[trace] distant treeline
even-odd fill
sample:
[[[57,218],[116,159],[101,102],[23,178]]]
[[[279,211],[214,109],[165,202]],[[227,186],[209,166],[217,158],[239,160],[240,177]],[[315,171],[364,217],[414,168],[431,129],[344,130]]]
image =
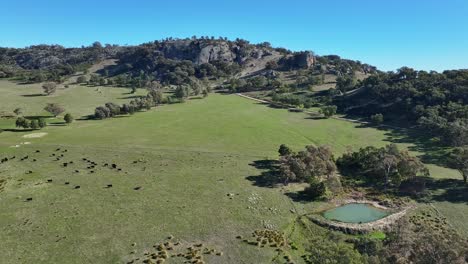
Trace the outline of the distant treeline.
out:
[[[377,114],[382,114],[384,120],[403,122],[417,126],[440,138],[446,143],[453,146],[460,146],[468,144],[468,70],[452,70],[441,73],[421,71],[416,71],[410,68],[404,67],[395,72],[379,73],[346,88],[344,92],[353,90],[349,96],[337,96],[335,101],[345,113],[367,117]]]

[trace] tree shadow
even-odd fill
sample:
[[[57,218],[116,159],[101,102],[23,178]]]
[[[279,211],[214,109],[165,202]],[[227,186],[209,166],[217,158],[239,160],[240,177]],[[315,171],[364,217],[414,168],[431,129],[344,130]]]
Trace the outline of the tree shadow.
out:
[[[44,118],[44,119],[53,117],[51,116],[44,116],[39,115],[35,116],[24,116],[24,118],[32,120],[30,119],[39,119]]]
[[[66,122],[62,122],[64,121],[60,122],[51,122],[47,124],[50,126],[66,126]]]
[[[98,120],[94,118],[94,115],[86,115],[84,116],[83,116],[79,118],[75,119],[78,121],[85,121],[94,120]]]
[[[300,203],[308,203],[314,201],[326,201],[326,198],[324,197],[313,198],[304,190],[296,192],[288,192],[284,194],[289,197],[292,201]]]
[[[3,129],[3,131],[12,132],[28,132],[35,131],[35,129],[16,129],[12,128],[14,129]]]
[[[278,168],[280,163],[276,160],[258,160],[248,164],[258,169],[263,171],[258,175],[247,176],[246,179],[252,182],[254,186],[264,187],[271,188],[277,187],[281,182]]]
[[[452,179],[430,179],[427,184],[427,188],[431,191],[430,200],[440,202],[445,201],[453,203],[464,203],[468,204],[468,184],[465,184],[462,180]]]
[[[132,95],[132,96],[121,97],[117,99],[133,99],[142,98],[143,96],[136,95]],[[132,93],[127,93],[130,94]]]
[[[40,97],[45,96],[44,94],[40,93],[36,94],[26,94],[20,95],[23,97]]]
[[[425,163],[432,164],[444,167],[448,167],[447,162],[447,153],[451,148],[446,146],[441,141],[436,139],[433,135],[419,129],[409,127],[407,128],[399,128],[394,126],[388,125],[358,124],[355,128],[373,128],[384,132],[385,137],[384,141],[391,143],[410,144],[407,150],[421,153],[418,157]]]

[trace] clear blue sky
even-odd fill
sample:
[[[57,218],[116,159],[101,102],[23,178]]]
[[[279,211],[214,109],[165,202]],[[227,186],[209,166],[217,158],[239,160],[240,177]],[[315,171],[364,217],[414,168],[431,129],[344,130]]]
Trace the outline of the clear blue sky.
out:
[[[418,69],[433,70],[468,68],[468,0],[324,0],[320,1],[306,0],[263,1],[257,0],[183,0],[130,0],[126,1],[118,0],[0,0],[1,11],[0,22],[1,27],[0,46],[22,47],[34,44],[60,44],[68,47],[88,45],[97,40],[102,43],[121,44],[137,44],[170,36],[177,37],[189,37],[193,35],[224,36],[233,39],[240,37],[255,43],[264,41],[293,50],[312,50],[321,55],[334,54],[372,64],[383,70],[393,70],[405,65]]]

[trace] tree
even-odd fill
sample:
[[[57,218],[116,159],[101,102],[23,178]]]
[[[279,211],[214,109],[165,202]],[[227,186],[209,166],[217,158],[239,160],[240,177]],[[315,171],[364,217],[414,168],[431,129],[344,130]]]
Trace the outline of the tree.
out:
[[[47,124],[44,118],[39,118],[38,123],[38,124],[41,129],[47,126]]]
[[[356,84],[356,80],[354,77],[350,76],[345,76],[347,77],[338,77],[337,80],[336,89],[344,93],[348,91],[353,89],[355,84]]]
[[[177,98],[182,99],[188,97],[189,93],[188,94],[188,90],[185,86],[179,85],[176,89],[174,93],[174,96]]]
[[[463,146],[465,147],[460,147],[453,149],[449,156],[449,166],[459,171],[463,178],[464,183],[466,184],[468,179],[468,146]]]
[[[61,106],[55,103],[48,103],[44,109],[46,111],[53,115],[55,118],[66,110]]]
[[[105,106],[108,110],[109,108],[109,116],[107,117],[112,117],[116,116],[120,114],[120,106],[114,103],[110,102],[108,103],[106,103]]]
[[[384,119],[383,115],[379,113],[377,114],[372,115],[370,119],[371,119],[372,123],[377,124],[377,125],[383,123]]]
[[[100,106],[95,109],[95,112],[94,117],[97,119],[103,119],[111,117],[111,110],[108,108],[104,106]]]
[[[384,187],[386,191],[389,180],[390,176],[396,169],[398,162],[397,158],[393,155],[385,153],[381,156],[380,161],[377,165],[377,168],[383,171],[385,178],[384,183]]]
[[[93,85],[98,85],[100,81],[100,77],[96,74],[91,74],[90,77],[89,83]]]
[[[280,156],[284,156],[292,154],[292,150],[286,145],[285,144],[281,144],[278,151],[280,155]]]
[[[313,177],[330,177],[336,171],[336,167],[333,155],[330,148],[326,146],[321,146],[317,147],[309,144],[304,151],[280,157],[280,163],[279,172],[284,184],[288,184],[290,182],[304,182],[308,181]]]
[[[72,123],[74,119],[72,115],[69,113],[67,113],[64,117],[65,122],[68,124]]]
[[[314,199],[323,196],[326,192],[326,187],[324,183],[316,178],[311,178],[308,180],[309,186],[304,189],[304,193],[312,199]]]
[[[79,76],[77,79],[77,83],[86,83],[87,81],[87,77],[83,75]]]
[[[324,106],[319,110],[321,114],[322,114],[326,117],[324,118],[328,118],[336,114],[337,110],[337,106],[333,105],[326,105],[328,106]]]
[[[54,82],[47,82],[43,84],[42,87],[44,91],[47,95],[50,95],[56,92],[57,84]]]
[[[21,128],[29,128],[29,124],[27,119],[23,117],[19,117],[17,118],[15,123],[16,127]]]
[[[159,89],[151,89],[148,94],[147,97],[148,99],[152,100],[153,104],[156,105],[161,104],[163,101],[163,94],[161,90]]]
[[[21,108],[16,108],[16,110],[15,108],[13,112],[16,113],[14,114],[18,116],[23,114],[23,109]]]
[[[363,148],[356,152],[346,153],[336,161],[342,175],[363,178],[369,181],[376,181],[379,183],[383,183],[386,190],[390,182],[396,186],[399,186],[403,181],[410,180],[409,182],[421,182],[422,178],[415,178],[419,176],[428,176],[429,172],[423,163],[416,157],[411,156],[407,151],[400,151],[394,143],[382,148],[376,148],[371,146]]]
[[[40,128],[38,122],[38,120],[34,119],[35,120],[31,120],[30,125],[31,128],[35,130]]]

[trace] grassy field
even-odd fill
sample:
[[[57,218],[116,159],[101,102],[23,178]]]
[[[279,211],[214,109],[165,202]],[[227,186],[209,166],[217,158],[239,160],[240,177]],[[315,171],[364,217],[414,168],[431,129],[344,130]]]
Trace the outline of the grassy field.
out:
[[[271,263],[278,256],[272,248],[258,248],[238,241],[237,235],[248,236],[254,230],[269,227],[285,231],[290,229],[297,216],[317,209],[324,204],[295,201],[283,194],[289,190],[282,188],[266,188],[256,181],[263,170],[252,166],[252,162],[277,158],[278,145],[285,143],[297,150],[308,144],[330,144],[338,155],[347,150],[369,145],[382,146],[389,143],[388,132],[370,128],[358,128],[356,124],[338,120],[314,120],[301,113],[291,113],[286,110],[274,109],[234,95],[214,95],[202,100],[190,100],[186,103],[163,106],[131,116],[98,121],[77,121],[69,126],[49,127],[41,131],[48,134],[39,138],[25,138],[30,132],[0,132],[0,157],[17,157],[0,166],[0,246],[1,263],[117,263],[140,257],[155,244],[162,242],[170,235],[181,241],[183,248],[198,242],[222,252],[222,256],[206,256],[207,263]],[[95,106],[110,101],[121,103],[127,90],[112,88],[100,88],[106,96],[98,97],[92,87],[73,87],[60,91],[53,97],[24,97],[23,94],[37,93],[38,86],[16,86],[1,81],[0,91],[8,94],[0,98],[1,111],[21,106],[27,109],[27,114],[40,115],[43,104],[51,99],[59,101],[76,116],[90,114]],[[468,217],[468,205],[440,202],[446,216],[458,215],[454,225],[463,229]],[[433,165],[430,169],[435,178],[459,178],[456,172]],[[294,260],[300,264],[300,250],[292,253]],[[181,258],[171,258],[169,263],[183,263]],[[18,87],[25,91],[9,91]],[[108,168],[115,163],[116,169]],[[400,146],[410,147],[408,143]]]
[[[95,107],[102,105],[108,102],[123,103],[131,100],[131,97],[146,94],[145,89],[139,89],[137,94],[129,94],[130,90],[125,88],[105,87],[90,87],[70,84],[68,88],[59,85],[56,94],[44,97],[42,87],[38,84],[30,84],[20,85],[4,80],[0,80],[0,93],[2,98],[0,100],[0,113],[12,113],[15,108],[23,108],[25,116],[50,115],[42,109],[49,103],[57,103],[65,107],[66,111],[72,114],[77,118],[94,113]]]

